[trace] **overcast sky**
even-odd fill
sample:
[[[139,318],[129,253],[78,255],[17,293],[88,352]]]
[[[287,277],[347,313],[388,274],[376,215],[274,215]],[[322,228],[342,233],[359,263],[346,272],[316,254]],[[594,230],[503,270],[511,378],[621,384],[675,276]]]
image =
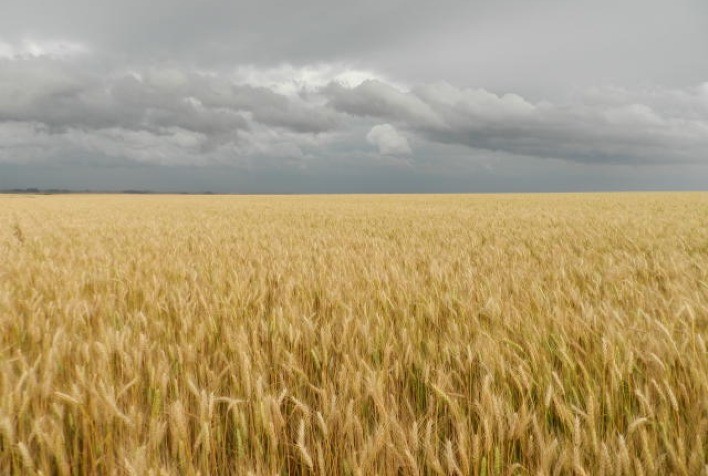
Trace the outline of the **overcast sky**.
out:
[[[704,0],[489,0],[383,0],[337,1],[102,0],[2,0],[0,19],[0,189],[32,187],[115,190],[202,191],[247,193],[544,191],[708,188],[708,2]]]

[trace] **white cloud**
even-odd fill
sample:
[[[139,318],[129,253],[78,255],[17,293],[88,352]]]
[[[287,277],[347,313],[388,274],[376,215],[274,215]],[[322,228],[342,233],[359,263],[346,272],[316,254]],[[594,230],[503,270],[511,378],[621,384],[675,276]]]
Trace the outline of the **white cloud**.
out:
[[[428,104],[435,109],[453,108],[466,115],[476,115],[499,120],[515,117],[530,115],[535,111],[536,107],[519,95],[508,93],[500,96],[483,89],[460,89],[444,82],[439,82],[434,84],[424,85],[414,89],[414,95]]]
[[[366,136],[367,142],[377,147],[379,154],[386,155],[408,155],[412,152],[406,137],[397,131],[396,128],[389,124],[380,124],[373,127]]]
[[[635,125],[642,126],[661,126],[664,120],[656,114],[649,106],[642,104],[631,104],[629,105],[608,109],[604,114],[609,123],[616,126],[631,126]]]
[[[315,93],[327,85],[333,82],[349,88],[353,88],[368,80],[376,80],[383,81],[387,80],[381,75],[370,71],[354,68],[345,64],[331,64],[323,63],[314,65],[296,66],[286,64],[275,67],[265,68],[248,65],[239,66],[230,76],[235,83],[267,88],[282,95],[295,96],[301,93]]]
[[[0,40],[0,59],[12,60],[38,58],[44,57],[54,59],[66,59],[88,53],[89,50],[87,46],[78,42],[62,40],[47,40],[25,39],[20,42],[15,44]]]

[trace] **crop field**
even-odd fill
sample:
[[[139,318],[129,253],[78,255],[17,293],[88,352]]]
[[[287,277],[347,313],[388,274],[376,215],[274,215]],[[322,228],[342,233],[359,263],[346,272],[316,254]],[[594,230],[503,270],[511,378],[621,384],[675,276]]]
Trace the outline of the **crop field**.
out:
[[[708,474],[708,193],[641,193],[633,194],[245,197],[241,196],[0,196],[0,474],[339,474],[466,475],[549,474]]]

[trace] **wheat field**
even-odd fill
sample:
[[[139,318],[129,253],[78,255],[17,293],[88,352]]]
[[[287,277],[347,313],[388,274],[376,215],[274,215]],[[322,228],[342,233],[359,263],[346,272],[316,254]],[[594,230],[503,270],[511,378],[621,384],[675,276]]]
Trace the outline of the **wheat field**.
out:
[[[477,474],[708,474],[708,193],[632,194],[248,197],[230,196],[0,196],[0,474],[355,474]]]

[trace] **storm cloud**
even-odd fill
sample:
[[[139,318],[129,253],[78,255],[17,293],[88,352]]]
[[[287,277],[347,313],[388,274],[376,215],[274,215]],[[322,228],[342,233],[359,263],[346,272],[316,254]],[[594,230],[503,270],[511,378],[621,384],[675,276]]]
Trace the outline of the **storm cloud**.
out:
[[[354,88],[345,88],[335,84],[326,91],[333,107],[349,114],[393,121],[433,142],[455,143],[478,149],[501,151],[522,155],[592,162],[632,162],[636,163],[669,162],[705,162],[708,149],[708,103],[706,99],[707,84],[684,91],[647,90],[643,94],[614,90],[605,91],[595,90],[581,95],[568,102],[555,104],[548,101],[532,102],[512,93],[500,95],[481,89],[459,89],[445,83],[422,85],[405,92],[375,80],[369,80]]]
[[[566,3],[548,0],[531,7],[527,2],[389,1],[334,4],[322,1],[241,3],[216,1],[94,2],[76,0],[48,5],[10,0],[0,21],[0,188],[30,186],[6,172],[47,165],[74,170],[80,179],[82,167],[199,167],[218,176],[221,167],[308,175],[309,181],[366,177],[403,166],[418,178],[498,173],[512,178],[527,173],[564,180],[562,172],[575,164],[593,168],[586,177],[616,173],[621,167],[646,168],[639,176],[658,174],[661,167],[672,167],[675,187],[682,187],[681,178],[708,171],[708,65],[699,45],[708,43],[708,9],[702,1],[628,2],[608,12],[609,2]],[[638,7],[645,18],[640,28],[633,19]],[[180,182],[189,189],[189,175]]]

